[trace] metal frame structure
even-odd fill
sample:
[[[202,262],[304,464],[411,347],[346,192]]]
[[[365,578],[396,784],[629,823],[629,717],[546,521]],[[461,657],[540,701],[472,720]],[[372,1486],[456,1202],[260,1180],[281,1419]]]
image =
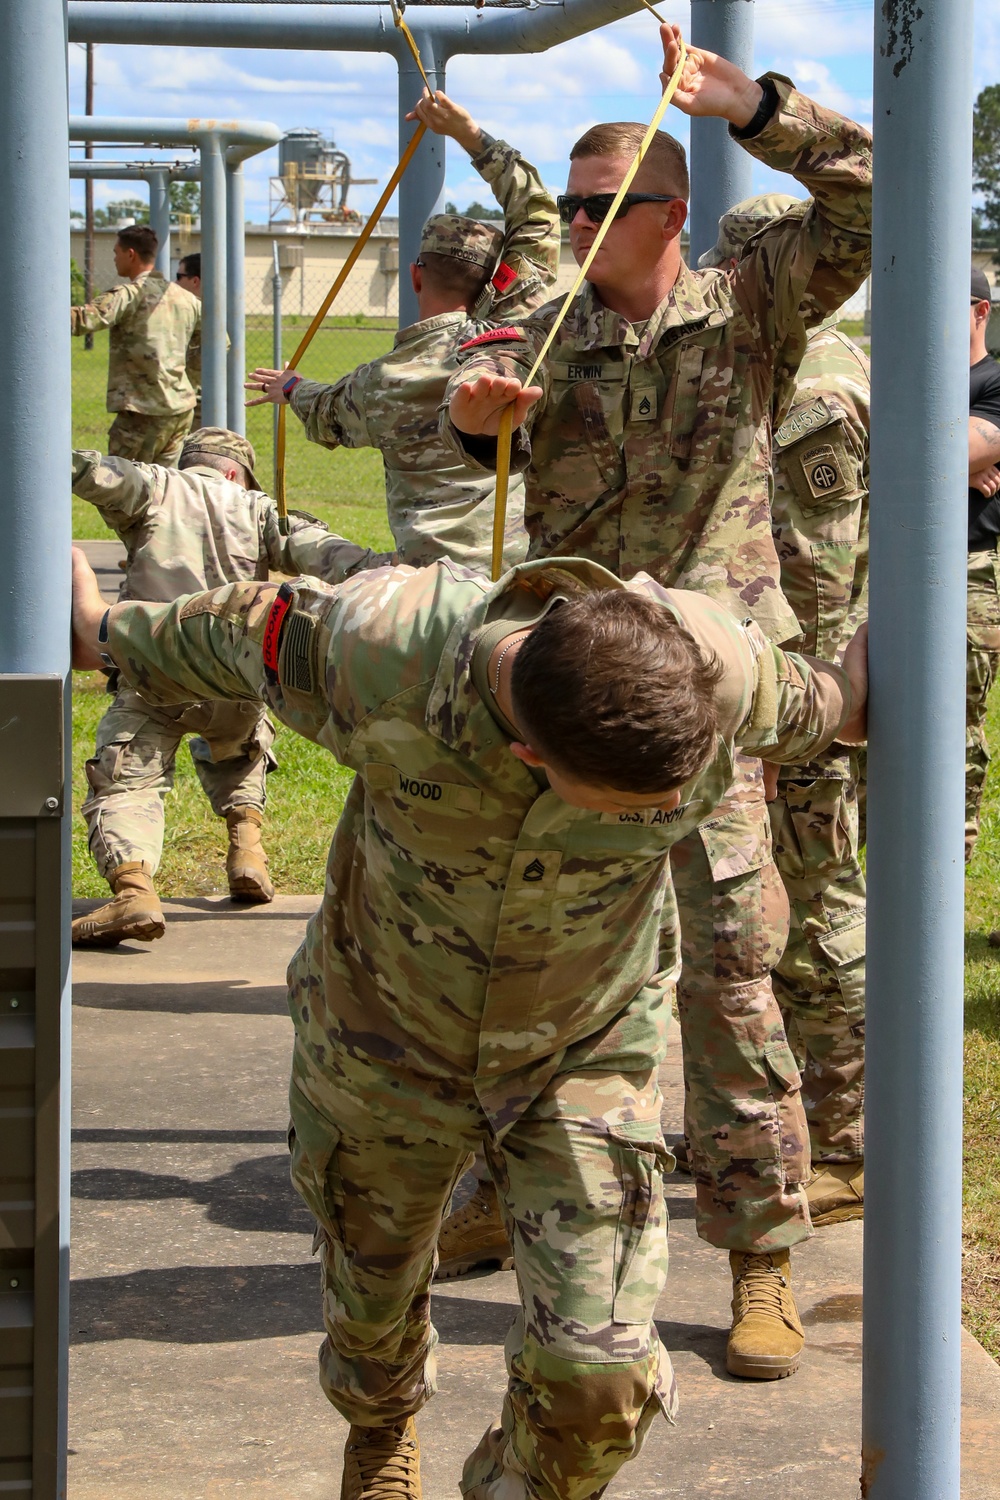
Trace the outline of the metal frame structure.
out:
[[[875,58],[876,185],[874,226],[871,574],[871,735],[870,739],[866,1281],[862,1490],[868,1500],[957,1500],[959,1493],[964,640],[968,384],[967,356],[973,0],[887,0],[877,10]],[[0,1390],[0,1485],[38,1500],[64,1495],[68,1247],[68,830],[63,813],[62,691],[68,676],[70,506],[65,470],[71,398],[69,334],[64,311],[69,244],[68,135],[61,109],[35,107],[66,95],[65,0],[7,0],[0,13],[0,188],[7,212],[0,234],[0,335],[11,368],[32,371],[32,380],[11,382],[0,410],[0,505],[12,587],[0,592],[0,688],[18,712],[0,723],[0,839],[12,856],[0,862],[0,1093],[4,1150],[0,1157],[0,1358],[19,1378]],[[357,45],[362,28],[374,34],[368,45],[400,55],[386,6],[357,4],[352,19],[324,4],[119,3],[115,0],[70,0],[71,34],[79,40],[323,48]],[[632,0],[582,0],[558,8],[445,15],[436,30],[430,9],[411,10],[423,54],[442,81],[446,58],[458,51],[530,51],[636,9]],[[407,234],[430,212],[440,188],[440,163],[427,152],[407,201]],[[214,230],[222,231],[223,143],[218,134],[207,144],[206,181],[214,186]],[[47,224],[47,253],[40,260],[29,227]]]
[[[200,173],[197,163],[165,162],[126,163],[93,159],[80,160],[70,157],[69,180],[145,181],[149,188],[149,203],[150,225],[157,234],[158,245],[155,265],[168,280],[171,272],[171,236],[169,186],[171,182],[200,180]]]
[[[689,225],[690,244],[689,251],[690,264],[696,265],[699,256],[716,243],[719,219],[730,207],[748,197],[752,190],[752,159],[732,138],[724,120],[694,118],[691,122],[690,151],[690,171],[692,186]],[[753,77],[754,0],[691,0],[691,40],[694,45],[723,55]]]
[[[154,119],[123,119],[84,116],[70,118],[69,134],[72,141],[190,147],[199,151],[202,188],[202,412],[205,425],[226,426],[243,433],[245,424],[242,384],[245,364],[243,160],[279,143],[283,132],[270,122]],[[226,348],[227,323],[230,343],[228,358]]]
[[[354,3],[289,3],[285,0],[246,4],[231,0],[69,0],[70,40],[88,42],[306,50],[385,52],[396,59],[399,72],[399,150],[401,156],[415,128],[404,118],[421,94],[423,82],[401,32],[395,27],[390,5],[379,0],[358,0]],[[406,16],[433,88],[445,88],[447,62],[456,54],[511,54],[537,52],[640,10],[642,0],[564,0],[560,3],[514,9],[412,4]],[[399,188],[400,249],[399,305],[401,326],[417,318],[416,301],[407,273],[409,264],[418,258],[420,233],[427,218],[443,207],[445,180],[445,140],[428,132]]]

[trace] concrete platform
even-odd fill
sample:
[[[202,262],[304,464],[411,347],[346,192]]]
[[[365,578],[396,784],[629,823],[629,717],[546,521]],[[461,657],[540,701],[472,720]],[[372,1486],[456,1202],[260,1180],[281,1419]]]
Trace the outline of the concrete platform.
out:
[[[283,970],[317,898],[279,897],[272,907],[245,910],[219,898],[169,902],[167,936],[157,943],[75,955],[73,1290],[71,1318],[70,1500],[337,1500],[344,1425],[319,1392],[315,1371],[321,1324],[309,1219],[288,1186],[284,1141],[291,1028],[284,1006]],[[689,1183],[671,1179],[671,1276],[659,1310],[660,1331],[675,1361],[682,1399],[679,1425],[655,1424],[645,1449],[607,1492],[616,1500],[735,1496],[751,1500],[854,1500],[859,1491],[862,1223],[830,1227],[795,1254],[796,1280],[809,1343],[798,1375],[764,1386],[732,1380],[723,1369],[729,1291],[725,1258],[696,1239]],[[419,1418],[426,1500],[455,1496],[463,1457],[498,1409],[505,1379],[501,1349],[516,1298],[513,1274],[442,1286],[433,1311],[440,1334],[440,1393]],[[966,1335],[963,1500],[995,1498],[1000,1467],[1000,1368]],[[680,1129],[680,1081],[675,1074],[672,1097]]]

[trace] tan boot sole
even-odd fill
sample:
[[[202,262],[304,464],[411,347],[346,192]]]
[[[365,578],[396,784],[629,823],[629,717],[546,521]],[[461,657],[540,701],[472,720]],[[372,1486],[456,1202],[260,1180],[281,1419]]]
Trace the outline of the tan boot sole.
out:
[[[788,1377],[797,1371],[801,1355],[796,1355],[791,1357],[775,1356],[761,1356],[751,1358],[739,1355],[727,1350],[726,1368],[729,1373],[740,1378],[762,1380],[776,1380]]]
[[[126,940],[152,941],[163,937],[165,932],[165,922],[153,916],[130,918],[88,931],[86,926],[87,918],[80,918],[72,925],[72,947],[113,947]],[[77,921],[82,925],[77,927]]]
[[[811,1222],[814,1227],[820,1227],[831,1224],[864,1218],[864,1202],[855,1202],[820,1213],[811,1215]]]
[[[505,1247],[503,1251],[475,1253],[453,1259],[439,1265],[435,1275],[435,1280],[441,1281],[460,1278],[473,1272],[491,1270],[507,1271],[513,1268],[514,1260],[509,1248]]]
[[[259,904],[268,904],[274,899],[274,886],[263,887],[255,878],[250,876],[234,877],[229,882],[229,898],[236,902]]]

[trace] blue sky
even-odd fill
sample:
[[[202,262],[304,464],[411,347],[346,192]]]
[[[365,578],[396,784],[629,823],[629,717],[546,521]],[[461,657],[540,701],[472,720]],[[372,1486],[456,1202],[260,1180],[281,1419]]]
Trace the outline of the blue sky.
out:
[[[391,58],[374,55],[189,48],[98,47],[96,57],[96,114],[180,117],[214,115],[270,120],[284,129],[309,125],[332,137],[351,158],[355,175],[385,180],[397,160],[396,67]],[[515,143],[539,166],[546,181],[557,191],[564,184],[568,147],[590,124],[603,119],[648,119],[656,105],[659,46],[654,19],[644,12],[534,57],[455,58],[449,68],[448,89],[488,130]],[[787,74],[808,94],[868,124],[871,119],[873,0],[756,0],[756,72],[770,67]],[[976,7],[975,87],[1000,81],[1000,4],[983,0]],[[276,168],[276,152],[269,152],[246,163],[248,218],[267,221],[268,178]],[[462,151],[452,146],[448,159],[447,194],[463,207],[484,190]],[[70,99],[72,113],[83,113],[84,53],[78,45],[70,46]],[[96,184],[97,204],[130,192],[131,184]],[[364,211],[374,203],[379,187],[352,189],[351,204]],[[672,110],[665,124],[686,144],[688,120]],[[689,6],[666,2],[661,12],[687,26]],[[759,167],[755,189],[778,183],[778,177]],[[74,207],[82,207],[82,185],[74,184]]]

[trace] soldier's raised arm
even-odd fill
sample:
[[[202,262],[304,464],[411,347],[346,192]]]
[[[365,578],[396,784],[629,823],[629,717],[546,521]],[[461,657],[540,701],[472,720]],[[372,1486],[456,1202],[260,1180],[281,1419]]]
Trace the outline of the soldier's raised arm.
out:
[[[535,167],[508,143],[487,134],[464,108],[439,90],[432,98],[427,89],[408,118],[419,119],[436,133],[446,135],[469,152],[473,167],[490,187],[504,213],[504,237],[499,266],[474,316],[494,321],[520,316],[545,301],[558,273],[561,238],[557,206]]]
[[[863,744],[867,731],[867,622],[861,626],[847,648],[842,666],[767,644],[756,626],[748,627],[760,649],[757,659],[757,680],[752,707],[736,735],[736,742],[741,749],[775,764],[801,764],[812,760],[836,741],[845,744]]]
[[[141,294],[141,287],[138,283],[130,281],[98,295],[92,302],[71,307],[71,335],[75,336],[113,326],[122,320],[129,309]]]
[[[331,449],[343,446],[358,448],[379,446],[379,434],[368,422],[369,391],[378,389],[378,361],[357,367],[332,385],[306,379],[290,368],[280,371],[263,366],[250,373],[244,389],[265,393],[245,403],[250,407],[270,402],[275,405],[288,404],[303,425],[308,440]]]
[[[72,457],[72,489],[74,494],[94,505],[108,524],[116,530],[124,530],[142,520],[152,503],[156,500],[161,482],[156,467],[117,457],[107,457],[94,450],[74,450]]]

